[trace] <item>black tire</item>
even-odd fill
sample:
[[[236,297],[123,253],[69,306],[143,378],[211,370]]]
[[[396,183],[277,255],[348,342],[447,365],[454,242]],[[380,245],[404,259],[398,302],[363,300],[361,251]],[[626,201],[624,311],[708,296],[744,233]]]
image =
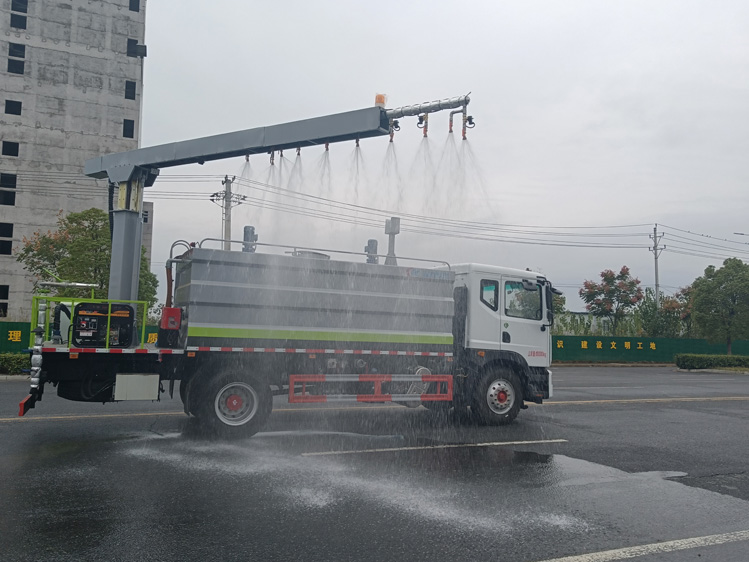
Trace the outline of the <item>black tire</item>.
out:
[[[185,409],[185,413],[189,414],[189,410],[187,406],[187,392],[188,380],[183,379],[179,381],[179,395]]]
[[[522,388],[517,376],[509,370],[492,368],[483,374],[474,390],[471,403],[471,409],[476,420],[485,425],[502,425],[511,423],[517,416],[523,402]]]
[[[191,381],[188,390],[188,398],[191,412],[197,417],[201,425],[223,437],[232,438],[250,437],[263,428],[272,410],[273,398],[269,385],[252,376],[228,374],[220,374],[196,386],[195,380]]]

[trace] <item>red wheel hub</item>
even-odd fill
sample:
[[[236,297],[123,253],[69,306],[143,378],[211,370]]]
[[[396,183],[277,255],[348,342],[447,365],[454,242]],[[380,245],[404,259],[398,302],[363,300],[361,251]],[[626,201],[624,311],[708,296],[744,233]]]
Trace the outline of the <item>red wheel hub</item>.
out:
[[[504,391],[500,391],[498,394],[498,401],[501,403],[505,403],[507,400],[508,396],[506,392]]]
[[[237,411],[242,408],[243,402],[242,398],[239,395],[233,394],[226,399],[226,405],[229,410],[233,411]]]

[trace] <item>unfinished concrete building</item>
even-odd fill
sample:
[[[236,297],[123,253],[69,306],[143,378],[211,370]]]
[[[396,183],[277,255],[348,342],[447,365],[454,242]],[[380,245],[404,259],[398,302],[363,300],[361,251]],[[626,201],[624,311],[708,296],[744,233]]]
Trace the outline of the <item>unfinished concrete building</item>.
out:
[[[93,207],[108,209],[108,189],[105,181],[83,176],[83,166],[86,159],[105,153],[132,150],[139,145],[143,67],[146,0],[0,0],[0,178],[0,315],[16,320],[28,320],[33,283],[13,254],[23,239],[40,230],[45,232],[55,227],[59,213],[77,212]]]

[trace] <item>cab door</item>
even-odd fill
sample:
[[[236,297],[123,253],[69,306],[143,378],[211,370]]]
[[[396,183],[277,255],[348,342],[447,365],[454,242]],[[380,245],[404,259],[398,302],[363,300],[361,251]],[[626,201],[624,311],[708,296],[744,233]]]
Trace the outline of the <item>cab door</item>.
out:
[[[469,278],[469,316],[466,342],[466,346],[473,349],[500,350],[501,312],[500,300],[501,296],[501,281],[499,275],[477,273]]]
[[[548,366],[549,340],[545,318],[542,286],[534,279],[525,279],[517,277],[502,276],[502,293],[501,306],[502,318],[501,349],[515,352],[523,356],[530,366]]]

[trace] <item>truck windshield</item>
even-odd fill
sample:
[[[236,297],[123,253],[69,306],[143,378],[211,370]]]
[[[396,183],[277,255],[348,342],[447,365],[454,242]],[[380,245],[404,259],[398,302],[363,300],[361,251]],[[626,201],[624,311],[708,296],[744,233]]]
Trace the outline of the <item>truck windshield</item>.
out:
[[[542,320],[542,300],[539,286],[537,285],[535,290],[530,291],[524,288],[522,281],[505,281],[505,315],[512,317],[536,320]]]

